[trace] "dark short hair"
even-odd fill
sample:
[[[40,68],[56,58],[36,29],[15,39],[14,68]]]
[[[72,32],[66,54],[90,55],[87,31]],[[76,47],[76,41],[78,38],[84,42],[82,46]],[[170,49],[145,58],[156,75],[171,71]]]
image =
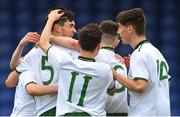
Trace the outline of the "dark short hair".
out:
[[[94,51],[96,48],[99,43],[100,45],[101,39],[101,32],[98,26],[99,25],[95,23],[92,23],[88,24],[83,27],[78,31],[77,36],[78,34],[78,38],[80,45],[81,49],[85,50],[86,51]]]
[[[106,21],[102,21],[99,26],[102,33],[104,33],[112,36],[119,35],[117,34],[118,28],[118,24],[115,22],[111,20],[104,20]]]
[[[135,30],[138,35],[144,35],[145,33],[145,28],[146,22],[144,13],[142,9],[140,8],[133,8],[135,9],[126,10],[118,13],[117,17],[116,18],[117,22],[118,22],[122,25],[129,26],[127,25],[131,25],[133,26]]]
[[[64,23],[69,20],[70,22],[73,21],[74,21],[75,17],[75,13],[72,11],[61,6],[60,7],[56,7],[51,9],[48,14],[53,10],[58,10],[58,9],[64,12],[64,13],[58,20],[54,22],[53,26],[53,28],[55,24],[60,24],[58,25],[64,26]]]

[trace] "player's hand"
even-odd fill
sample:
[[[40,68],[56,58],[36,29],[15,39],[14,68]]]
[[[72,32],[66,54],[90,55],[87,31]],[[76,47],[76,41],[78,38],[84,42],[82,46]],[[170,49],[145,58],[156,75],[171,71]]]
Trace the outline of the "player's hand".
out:
[[[127,68],[129,68],[130,62],[130,54],[128,54],[128,56],[123,57],[124,61],[125,64]]]
[[[40,35],[36,32],[28,32],[21,40],[19,44],[19,45],[23,47],[27,45],[28,43],[32,43],[36,44],[39,40],[40,39]]]
[[[53,21],[53,22],[59,19],[64,13],[65,12],[61,12],[60,8],[59,10],[54,10],[49,13],[48,18],[49,21]]]
[[[124,64],[124,61],[123,56],[122,58],[119,54],[115,54],[116,61],[117,59],[120,63]]]

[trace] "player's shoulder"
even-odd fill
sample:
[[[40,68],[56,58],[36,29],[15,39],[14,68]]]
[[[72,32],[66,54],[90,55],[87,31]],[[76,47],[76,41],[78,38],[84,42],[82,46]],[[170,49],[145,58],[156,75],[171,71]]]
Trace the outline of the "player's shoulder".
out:
[[[20,74],[21,77],[30,76],[34,76],[34,72],[29,70],[25,71]]]
[[[135,48],[134,52],[137,54],[150,53],[156,50],[157,48],[154,46],[149,42],[147,43],[145,43],[141,45],[136,48]]]
[[[99,63],[99,65],[101,66],[97,67],[98,73],[101,78],[105,79],[109,78],[108,79],[110,78],[111,79],[110,75],[111,77],[112,75],[112,70],[110,65],[106,63]]]
[[[58,51],[63,52],[64,52],[64,49],[62,49],[63,47],[55,45],[53,45],[49,47],[48,52],[51,51],[56,52],[60,52]]]
[[[69,61],[72,59],[70,55],[69,53],[68,55],[68,53],[57,46],[53,46],[55,45],[51,46],[48,50],[48,51],[47,55],[57,59],[58,60],[63,60],[64,62]]]
[[[98,55],[103,56],[113,56],[115,54],[113,50],[104,49],[100,49]]]
[[[22,82],[26,81],[30,79],[34,79],[35,77],[35,75],[33,71],[27,70],[29,71],[25,71],[20,74],[19,78],[20,78]]]
[[[115,58],[115,53],[111,51],[104,49],[100,49],[100,50],[98,54],[95,58],[98,62],[102,62],[100,61],[107,63],[108,63],[115,59],[114,56]]]
[[[148,44],[150,43],[146,43],[139,46],[140,47],[135,48],[132,54],[131,53],[131,58],[134,58],[139,57],[137,58],[145,57],[145,54],[146,56],[149,52],[151,48],[152,49],[150,45]]]
[[[41,48],[37,47],[33,47],[28,53],[29,54],[38,54],[36,53],[40,54],[38,53],[44,53]]]
[[[111,66],[109,64],[102,62],[96,62],[96,66],[98,66],[96,68],[101,72],[103,73],[104,72],[110,71],[111,70]]]
[[[140,45],[137,49],[136,48],[132,54],[132,59],[134,56],[134,58],[138,57],[139,58],[148,58],[146,59],[151,58],[156,56],[161,53],[160,52],[155,46],[154,46],[150,43],[145,43],[144,45],[143,43],[141,47]]]

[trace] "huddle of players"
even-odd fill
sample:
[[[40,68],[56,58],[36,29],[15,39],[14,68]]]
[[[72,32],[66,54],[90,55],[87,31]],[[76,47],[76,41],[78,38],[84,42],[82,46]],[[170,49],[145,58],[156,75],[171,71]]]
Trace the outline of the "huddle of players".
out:
[[[50,12],[45,26],[42,32],[41,36],[34,32],[27,33],[27,34],[20,42],[13,55],[11,62],[11,68],[16,68],[16,70],[11,73],[6,81],[6,85],[9,87],[16,87],[14,106],[11,116],[17,116],[21,115],[28,116],[63,116],[61,115],[70,116],[93,116],[120,115],[124,116],[129,115],[170,115],[169,93],[168,82],[169,77],[168,72],[169,69],[167,63],[159,51],[146,40],[144,35],[145,27],[145,20],[143,10],[138,8],[120,12],[117,16],[117,23],[110,20],[104,21],[99,24],[93,23],[88,24],[83,27],[77,32],[78,40],[75,40],[71,38],[76,31],[73,12],[63,8],[57,8]],[[134,49],[130,60],[129,77],[127,77],[127,70],[124,64],[116,60],[114,50],[118,43],[118,34],[119,32],[123,43],[131,45]],[[34,47],[31,51],[27,53],[23,59],[20,59],[23,48],[29,42],[35,43],[38,41],[39,47]],[[130,96],[130,105],[128,108],[127,99],[127,91],[126,86],[129,90]],[[148,49],[157,52],[156,56],[151,57]],[[138,40],[132,42],[132,38]],[[149,99],[153,96],[156,99]]]

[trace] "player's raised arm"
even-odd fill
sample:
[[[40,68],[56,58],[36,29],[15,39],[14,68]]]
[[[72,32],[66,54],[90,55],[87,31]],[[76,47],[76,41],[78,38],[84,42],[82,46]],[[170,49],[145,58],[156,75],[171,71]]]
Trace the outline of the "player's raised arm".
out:
[[[59,11],[61,10],[53,10],[53,12],[52,10],[48,16],[48,19],[44,28],[41,35],[39,43],[40,48],[45,52],[47,52],[48,48],[52,45],[49,43],[51,34],[51,30],[53,27],[54,22],[61,17],[64,13],[65,12],[61,12],[59,15]]]
[[[13,54],[10,62],[10,66],[11,70],[13,70],[19,65],[21,56],[22,54],[22,52],[25,46],[29,43],[34,43],[34,44],[38,42],[40,37],[40,35],[36,32],[28,32],[21,40],[18,45]]]
[[[59,36],[52,36],[51,39],[53,42],[59,45],[69,48],[73,49],[77,51],[79,51],[78,40],[75,39],[71,37]]]

